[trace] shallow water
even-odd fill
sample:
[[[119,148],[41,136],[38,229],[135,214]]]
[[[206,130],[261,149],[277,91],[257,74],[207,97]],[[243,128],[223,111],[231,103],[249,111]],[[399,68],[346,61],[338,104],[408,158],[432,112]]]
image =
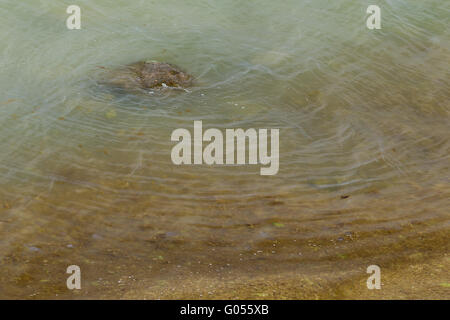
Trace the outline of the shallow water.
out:
[[[406,263],[405,257],[420,257],[420,261],[448,255],[449,207],[449,60],[449,5],[439,1],[386,1],[382,3],[382,30],[367,30],[365,10],[371,1],[264,1],[244,3],[240,1],[78,1],[82,11],[82,30],[67,30],[65,25],[67,1],[0,1],[0,93],[0,298],[121,297],[137,289],[145,292],[132,297],[214,297],[219,283],[248,282],[266,278],[265,289],[233,295],[240,297],[273,297],[298,297],[293,293],[286,296],[269,291],[278,281],[307,276],[334,286],[364,273],[370,263],[385,266]],[[171,132],[177,128],[192,129],[194,120],[202,120],[204,128],[280,128],[280,170],[276,176],[259,176],[259,166],[175,166],[171,161]],[[102,71],[149,58],[176,64],[197,78],[190,91],[165,94],[117,93],[97,84]],[[67,265],[80,265],[83,276],[83,290],[70,292],[65,283]],[[436,284],[437,296],[443,298],[440,284],[449,282],[448,276]],[[193,288],[187,295],[183,287]]]

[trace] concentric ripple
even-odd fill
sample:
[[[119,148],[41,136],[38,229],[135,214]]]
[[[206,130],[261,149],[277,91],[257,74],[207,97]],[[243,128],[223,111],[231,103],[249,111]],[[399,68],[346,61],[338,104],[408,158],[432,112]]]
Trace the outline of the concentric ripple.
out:
[[[242,278],[243,283],[261,277],[328,274],[328,281],[335,281],[333,270],[343,271],[338,281],[351,279],[357,269],[374,262],[389,264],[419,253],[423,258],[448,252],[450,73],[449,5],[438,1],[386,2],[383,6],[383,29],[368,31],[364,22],[366,5],[356,1],[291,1],[274,2],[208,1],[100,1],[82,3],[82,30],[68,31],[65,26],[67,1],[4,1],[0,3],[0,134],[0,297],[72,297],[65,287],[65,267],[71,264],[80,265],[88,276],[81,297],[120,297],[145,286],[147,297],[171,297],[170,285],[182,283],[174,297],[201,297],[182,288],[204,281],[215,290],[218,281],[226,282]],[[280,128],[280,170],[276,176],[259,176],[260,166],[175,166],[171,161],[171,132],[179,127],[193,130],[193,121],[202,119],[204,128]],[[102,71],[149,58],[178,65],[196,78],[194,87],[187,92],[137,93],[118,92],[97,84]],[[123,286],[116,283],[125,276],[129,277]]]

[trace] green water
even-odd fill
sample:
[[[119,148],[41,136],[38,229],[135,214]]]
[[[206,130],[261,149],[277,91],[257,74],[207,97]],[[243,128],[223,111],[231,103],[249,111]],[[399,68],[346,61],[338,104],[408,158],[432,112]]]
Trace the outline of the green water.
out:
[[[449,172],[449,63],[450,59],[449,4],[441,1],[376,1],[382,11],[382,30],[368,30],[366,9],[373,1],[87,1],[76,1],[81,8],[81,30],[67,30],[65,22],[70,1],[1,1],[0,13],[0,298],[119,297],[138,291],[134,297],[212,297],[221,285],[267,278],[267,287],[296,275],[327,278],[331,287],[355,276],[369,264],[394,264],[411,255],[442,256],[448,252]],[[276,176],[259,176],[259,166],[175,166],[171,161],[171,132],[178,128],[192,129],[194,120],[202,120],[204,128],[280,128],[280,170]],[[115,93],[98,84],[102,71],[149,58],[180,66],[197,79],[190,91],[171,94]],[[80,265],[83,275],[83,289],[78,292],[68,291],[65,282],[67,265]],[[259,291],[247,293],[243,297],[268,297]],[[337,281],[331,274],[338,271],[343,273]],[[186,294],[184,287],[196,288]]]

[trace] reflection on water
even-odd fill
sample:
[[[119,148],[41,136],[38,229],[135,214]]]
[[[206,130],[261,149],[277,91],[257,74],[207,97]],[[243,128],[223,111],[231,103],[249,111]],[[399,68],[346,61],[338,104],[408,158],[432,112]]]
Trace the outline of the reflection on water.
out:
[[[1,2],[0,97],[0,297],[43,298],[70,297],[217,297],[223,285],[229,297],[272,298],[312,297],[325,285],[333,286],[364,275],[367,264],[389,266],[443,256],[448,251],[449,171],[449,71],[448,7],[437,1],[382,4],[383,30],[368,31],[364,23],[365,1],[297,1],[246,3],[235,1],[148,1],[82,2],[82,30],[68,31],[65,26],[67,1],[36,1]],[[174,166],[170,159],[172,131],[177,128],[191,128],[194,120],[202,120],[205,128],[280,128],[280,170],[276,176],[259,176],[259,166]],[[196,77],[196,85],[187,92],[156,94],[114,92],[98,85],[98,77],[105,70],[148,58],[177,64]],[[67,291],[65,268],[72,263],[81,266],[84,289],[77,293]],[[302,282],[300,291],[290,285]]]

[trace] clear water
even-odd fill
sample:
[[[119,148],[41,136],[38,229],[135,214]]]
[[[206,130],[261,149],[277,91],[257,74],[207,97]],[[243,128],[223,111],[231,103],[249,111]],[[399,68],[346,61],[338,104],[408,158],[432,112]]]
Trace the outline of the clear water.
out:
[[[322,285],[332,289],[363,276],[368,264],[400,265],[413,256],[422,261],[445,256],[448,251],[449,191],[449,118],[450,4],[442,1],[381,1],[382,30],[367,30],[365,8],[374,1],[192,1],[78,1],[82,16],[81,30],[68,30],[65,24],[68,1],[0,0],[0,298],[106,297],[173,298],[228,297],[271,298],[329,296],[321,293]],[[227,128],[280,128],[280,170],[276,176],[259,176],[259,166],[174,166],[170,160],[172,130],[193,127],[193,120],[202,120],[204,127]],[[178,65],[197,78],[190,92],[165,95],[116,94],[97,84],[101,71],[149,58]],[[74,263],[82,267],[83,289],[75,293],[66,289],[66,267]],[[280,283],[300,283],[303,276],[313,279],[313,284],[302,292]],[[257,283],[255,291],[245,286]]]

